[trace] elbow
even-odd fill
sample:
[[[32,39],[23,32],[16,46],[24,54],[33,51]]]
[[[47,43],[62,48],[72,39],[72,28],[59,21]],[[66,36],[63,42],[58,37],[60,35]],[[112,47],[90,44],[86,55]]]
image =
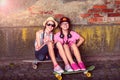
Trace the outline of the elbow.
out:
[[[84,38],[81,39],[82,43],[86,40]]]

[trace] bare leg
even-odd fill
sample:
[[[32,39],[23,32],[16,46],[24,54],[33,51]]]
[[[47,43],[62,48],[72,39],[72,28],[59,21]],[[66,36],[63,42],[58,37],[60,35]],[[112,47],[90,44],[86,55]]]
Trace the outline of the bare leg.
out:
[[[76,44],[72,44],[72,46],[71,47],[75,57],[76,57],[77,61],[77,62],[81,62],[82,60],[81,61],[81,57],[78,47],[77,48]]]
[[[47,46],[48,45],[49,56],[50,55],[52,61],[54,66],[58,65],[57,60],[56,62],[55,54],[53,48],[53,43],[52,42],[48,42]]]
[[[70,50],[68,45],[64,44],[64,47],[66,55],[70,63],[70,64],[74,63]]]
[[[49,54],[53,63],[54,67],[54,71],[58,73],[63,73],[64,71],[58,64],[56,59],[55,56],[53,47],[54,47],[52,42],[48,42],[48,46]]]
[[[64,49],[61,43],[59,42],[57,42],[56,45],[58,49],[59,53],[65,64],[66,65],[70,63],[68,61],[66,55],[64,51]]]

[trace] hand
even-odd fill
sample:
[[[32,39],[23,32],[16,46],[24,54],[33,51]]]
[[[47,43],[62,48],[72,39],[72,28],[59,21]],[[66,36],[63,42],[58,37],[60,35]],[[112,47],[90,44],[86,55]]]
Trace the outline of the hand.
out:
[[[45,44],[47,42],[50,41],[49,37],[45,37],[43,41],[44,41]]]
[[[41,47],[37,46],[35,48],[36,51],[40,50],[40,48]]]

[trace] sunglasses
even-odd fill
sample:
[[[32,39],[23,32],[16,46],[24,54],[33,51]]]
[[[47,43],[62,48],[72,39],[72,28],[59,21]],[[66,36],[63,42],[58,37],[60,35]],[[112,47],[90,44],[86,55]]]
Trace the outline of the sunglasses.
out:
[[[51,24],[49,23],[45,25],[55,27],[55,24]]]

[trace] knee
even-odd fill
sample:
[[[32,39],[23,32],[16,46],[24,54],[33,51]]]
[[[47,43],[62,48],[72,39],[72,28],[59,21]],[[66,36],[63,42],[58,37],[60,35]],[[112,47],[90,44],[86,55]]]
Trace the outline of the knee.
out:
[[[78,48],[76,44],[72,44],[71,47],[74,51],[75,50],[77,49],[78,51]]]

